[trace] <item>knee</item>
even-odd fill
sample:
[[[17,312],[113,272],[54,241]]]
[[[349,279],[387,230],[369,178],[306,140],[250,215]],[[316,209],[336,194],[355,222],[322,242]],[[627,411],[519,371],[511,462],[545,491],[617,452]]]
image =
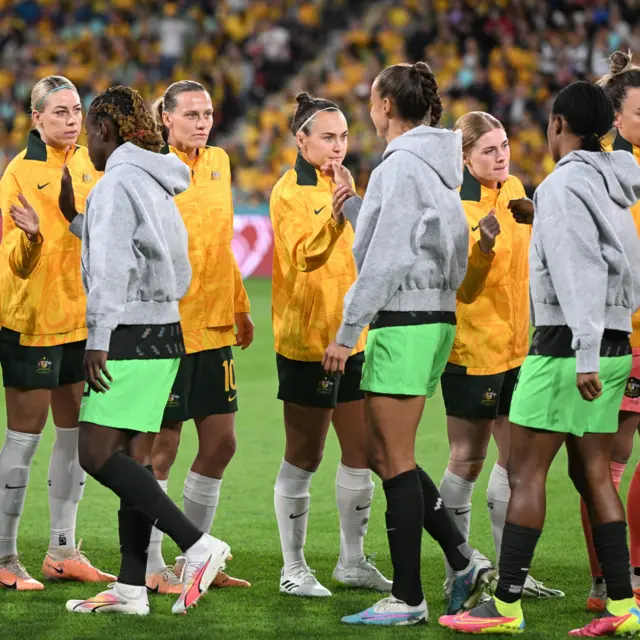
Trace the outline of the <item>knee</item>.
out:
[[[180,433],[170,430],[161,430],[155,439],[152,450],[152,464],[155,472],[163,477],[169,474],[170,470],[176,459],[180,441]]]
[[[215,477],[219,477],[218,474],[224,471],[236,453],[237,447],[236,434],[232,432],[222,439],[217,441],[214,446],[200,446],[197,457],[205,466],[217,472]]]
[[[467,481],[473,482],[477,480],[482,470],[485,460],[485,456],[462,456],[452,450],[448,465],[448,470],[453,474]]]
[[[633,440],[621,442],[614,440],[611,452],[611,461],[621,464],[627,464],[631,456],[633,448]]]

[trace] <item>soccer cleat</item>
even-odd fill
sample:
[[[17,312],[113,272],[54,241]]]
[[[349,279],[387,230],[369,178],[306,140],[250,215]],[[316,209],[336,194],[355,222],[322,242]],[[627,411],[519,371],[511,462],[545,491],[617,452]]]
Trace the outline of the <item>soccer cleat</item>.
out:
[[[113,582],[117,579],[116,576],[103,572],[92,565],[85,555],[80,552],[82,541],[81,539],[71,555],[61,560],[56,560],[49,554],[47,554],[42,566],[42,572],[45,579],[59,581],[59,580],[83,582],[84,583],[108,583]]]
[[[44,590],[44,585],[30,576],[24,567],[20,562],[18,556],[7,556],[0,559],[0,589],[11,589],[19,591]]]
[[[636,602],[640,607],[640,588],[635,588],[633,589],[635,600],[636,598]]]
[[[411,606],[401,600],[397,599],[392,595],[381,600],[371,607],[359,613],[352,615],[343,617],[342,622],[346,624],[355,625],[401,626],[407,626],[428,622],[428,610],[426,600],[423,600],[418,606]]]
[[[473,634],[518,634],[523,632],[525,624],[521,609],[518,606],[519,612],[511,616],[503,616],[496,607],[495,600],[491,600],[471,610],[453,615],[446,615],[439,618],[440,625],[462,633]]]
[[[634,598],[629,598],[628,600],[614,603],[608,599],[604,614],[590,622],[585,627],[570,631],[568,635],[572,637],[594,637],[617,636],[632,636],[640,632],[640,610],[637,605]],[[614,614],[611,609],[616,608],[620,607],[619,615]]]
[[[202,538],[185,553],[186,561],[184,565],[184,579],[183,591],[172,608],[173,614],[182,614],[197,603],[201,596],[206,592],[217,575],[225,566],[226,562],[230,555],[230,548],[228,544],[207,534],[203,534]]]
[[[593,613],[599,614],[604,612],[606,608],[607,594],[607,588],[604,579],[600,577],[594,577],[592,580],[592,586],[586,604],[586,610]]]
[[[146,589],[114,583],[109,585],[108,589],[91,598],[84,600],[69,600],[66,604],[67,611],[74,613],[118,613],[143,616],[148,615],[150,611]]]
[[[245,580],[236,578],[229,575],[222,571],[220,571],[215,578],[212,584],[212,587],[217,588],[251,588],[251,583]]]
[[[333,578],[338,582],[347,586],[365,589],[369,589],[385,593],[391,592],[393,583],[382,575],[373,562],[373,556],[362,556],[354,567],[344,567],[339,560],[333,572]]]
[[[165,567],[159,571],[147,574],[146,579],[146,588],[151,593],[162,595],[168,594],[177,595],[182,594],[183,585],[182,581],[175,575],[173,567]]]
[[[564,598],[565,594],[561,590],[545,587],[543,582],[539,581],[528,575],[523,588],[523,597],[543,599],[558,598]]]
[[[315,571],[306,566],[294,573],[287,575],[286,576],[282,568],[280,583],[280,593],[303,597],[329,597],[333,594],[316,579]]]
[[[496,569],[488,559],[478,551],[474,550],[470,560],[469,566],[463,570],[455,573],[450,596],[447,612],[448,615],[452,615],[464,610],[470,609],[477,604],[482,594],[484,589],[490,582],[496,574]]]

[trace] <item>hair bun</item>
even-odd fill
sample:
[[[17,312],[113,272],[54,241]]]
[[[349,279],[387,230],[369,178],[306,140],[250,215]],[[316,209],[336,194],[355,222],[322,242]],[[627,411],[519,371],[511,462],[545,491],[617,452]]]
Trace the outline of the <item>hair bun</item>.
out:
[[[632,66],[632,56],[631,52],[616,51],[609,57],[609,68],[612,74],[622,73]]]
[[[311,95],[306,92],[301,92],[296,95],[296,102],[302,106],[306,106],[314,104],[314,100]]]

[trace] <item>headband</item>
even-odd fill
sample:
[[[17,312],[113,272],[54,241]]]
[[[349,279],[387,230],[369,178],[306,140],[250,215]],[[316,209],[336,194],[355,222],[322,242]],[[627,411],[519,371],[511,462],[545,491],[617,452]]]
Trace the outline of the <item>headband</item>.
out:
[[[307,124],[313,119],[314,119],[316,115],[324,111],[339,111],[338,107],[332,106],[330,107],[324,108],[319,110],[315,112],[301,125],[296,133],[296,135],[302,131]]]
[[[36,103],[35,107],[35,111],[40,111],[41,107],[43,106],[44,102],[49,95],[60,90],[67,89],[75,90],[74,86],[70,84],[64,84],[53,88],[46,92],[42,98]]]
[[[133,138],[142,136],[148,133],[150,133],[150,131],[146,129],[142,129],[144,130],[139,130],[135,132],[124,137],[124,140],[127,141]]]

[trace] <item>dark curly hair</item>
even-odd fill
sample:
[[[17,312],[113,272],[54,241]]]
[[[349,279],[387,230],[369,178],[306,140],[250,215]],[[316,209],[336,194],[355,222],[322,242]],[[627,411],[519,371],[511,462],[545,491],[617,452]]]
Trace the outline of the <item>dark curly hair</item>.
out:
[[[94,99],[89,108],[88,115],[98,120],[108,118],[116,126],[121,144],[129,142],[143,149],[155,152],[159,152],[164,145],[164,141],[151,113],[147,108],[140,94],[134,89],[124,86],[114,86],[101,93]]]

